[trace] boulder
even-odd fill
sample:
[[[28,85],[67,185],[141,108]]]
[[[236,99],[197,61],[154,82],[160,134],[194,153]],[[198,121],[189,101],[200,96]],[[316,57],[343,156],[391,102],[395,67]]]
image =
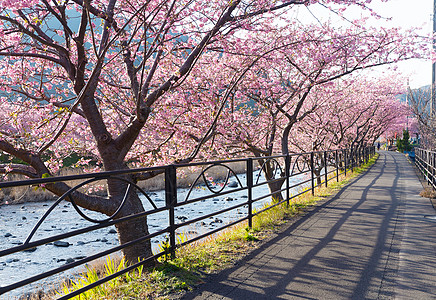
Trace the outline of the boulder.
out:
[[[233,188],[235,188],[239,186],[238,182],[232,181],[234,182],[229,182],[227,186]]]
[[[67,242],[61,241],[56,241],[52,244],[55,246],[60,247],[68,247],[71,245]]]

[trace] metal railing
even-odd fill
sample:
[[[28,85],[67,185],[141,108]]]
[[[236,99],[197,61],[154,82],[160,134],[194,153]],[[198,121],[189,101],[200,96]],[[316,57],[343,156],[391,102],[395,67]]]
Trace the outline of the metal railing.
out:
[[[423,175],[428,184],[432,186],[436,191],[436,152],[434,151],[427,150],[420,148],[415,148],[415,164]]]
[[[0,258],[24,251],[28,251],[40,246],[80,235],[123,222],[155,214],[166,215],[166,225],[162,228],[131,241],[82,258],[1,287],[0,295],[88,263],[119,251],[133,244],[153,239],[167,237],[169,244],[168,248],[97,281],[76,291],[60,297],[59,299],[69,299],[140,266],[151,262],[164,255],[175,256],[177,249],[245,221],[251,228],[254,216],[284,203],[288,204],[292,199],[308,192],[314,193],[316,187],[322,185],[327,186],[329,181],[334,180],[339,181],[339,176],[368,161],[375,152],[374,146],[352,150],[346,149],[255,158],[251,158],[173,165],[88,174],[7,182],[0,182],[0,189],[22,186],[37,186],[57,182],[76,182],[70,190],[52,204],[30,232],[22,244],[0,251]],[[77,212],[82,218],[95,223],[94,225],[72,230],[65,233],[49,236],[34,240],[41,225],[50,213],[63,201],[72,200],[68,195],[81,187],[99,180],[115,179],[125,181],[121,176],[128,174],[142,174],[149,172],[157,172],[164,173],[165,187],[165,201],[155,200],[134,182],[128,182],[127,191],[135,188],[149,208],[142,213],[116,219],[110,217],[103,220],[96,220],[86,215],[76,204],[72,203]],[[236,195],[240,200],[231,202],[223,209],[213,211],[213,205],[209,205],[209,210],[190,217],[182,216],[181,211],[185,208],[196,209],[196,204],[207,201],[216,202],[218,198],[229,195]],[[177,243],[177,237],[187,229],[201,227],[205,220],[225,215],[227,214],[228,222],[219,222],[220,226],[212,229],[202,228],[204,232],[188,237],[184,241]],[[181,193],[177,183],[178,172],[186,168],[200,168],[199,174],[192,184]],[[206,175],[214,168],[224,168],[228,174],[218,182],[212,182]],[[234,163],[245,164],[245,173],[239,174],[231,168]],[[266,179],[264,174],[268,164],[275,172]],[[264,187],[281,181],[276,190],[270,191]],[[258,205],[272,199],[277,199],[266,206]],[[230,178],[234,178],[234,187],[229,187]],[[195,196],[200,186],[202,191],[201,196]],[[263,186],[264,192],[258,192]],[[431,166],[430,172],[435,173]]]

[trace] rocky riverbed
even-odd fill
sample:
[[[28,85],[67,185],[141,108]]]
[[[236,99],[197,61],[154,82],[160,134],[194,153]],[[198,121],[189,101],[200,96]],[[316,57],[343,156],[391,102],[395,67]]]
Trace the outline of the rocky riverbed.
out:
[[[111,248],[118,244],[115,228],[105,228],[64,240],[40,246],[30,251],[17,253],[0,258],[1,286],[5,286],[62,265]],[[54,202],[38,202],[15,205],[4,205],[0,207],[0,251],[23,243],[31,230],[52,204]],[[33,240],[51,236],[92,225],[79,216],[70,203],[64,201],[49,216],[38,230]],[[219,196],[182,207],[176,208],[176,221],[180,222],[232,206],[247,200],[246,190],[228,195]],[[203,221],[183,229],[184,233],[191,236],[219,227],[226,223],[246,215],[246,208],[241,208]],[[41,287],[50,288],[53,282],[60,280],[60,276],[53,276],[37,285],[29,286],[14,291],[0,297],[0,299],[12,299],[21,294],[40,289]],[[162,212],[148,217],[149,231],[154,232],[166,228],[169,224],[167,212]],[[165,191],[158,191],[148,194],[158,207],[164,207]],[[199,186],[191,193],[190,199],[207,195],[212,193],[203,186]],[[178,189],[178,201],[184,201],[189,189]],[[267,194],[268,190],[266,185],[254,189],[255,195]],[[152,240],[154,248],[166,237],[162,236]],[[239,186],[233,177],[226,190]],[[259,207],[270,201],[270,197],[255,204],[255,207]],[[100,218],[99,214],[87,211],[87,215],[94,218]],[[143,203],[147,210],[152,208],[144,196]],[[62,274],[63,278],[80,270],[73,270],[67,274]],[[245,176],[240,176],[241,183],[245,186]],[[295,178],[295,182],[301,179]]]

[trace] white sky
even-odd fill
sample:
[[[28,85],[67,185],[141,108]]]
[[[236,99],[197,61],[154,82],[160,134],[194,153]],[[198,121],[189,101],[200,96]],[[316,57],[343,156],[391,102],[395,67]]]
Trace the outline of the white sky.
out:
[[[373,0],[369,6],[381,16],[393,19],[389,21],[382,19],[375,20],[367,23],[374,26],[410,28],[417,27],[423,28],[418,32],[423,35],[431,34],[432,28],[433,0],[391,0],[387,2],[383,2],[380,0]],[[398,63],[398,69],[405,77],[409,78],[410,86],[416,88],[431,84],[431,62],[422,60],[412,60]],[[345,21],[337,17],[326,8],[317,5],[309,6],[310,12],[319,19],[326,21],[328,20],[339,23]],[[316,19],[308,11],[306,7],[300,7],[294,16],[307,21],[311,18],[316,23]],[[350,19],[356,18],[362,15],[362,10],[355,8],[346,11],[345,14]]]

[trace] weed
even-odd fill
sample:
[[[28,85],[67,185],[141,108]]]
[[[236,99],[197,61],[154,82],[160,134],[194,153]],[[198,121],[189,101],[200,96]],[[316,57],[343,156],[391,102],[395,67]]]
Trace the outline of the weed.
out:
[[[246,231],[244,236],[244,240],[249,241],[258,241],[258,238],[257,238],[253,235],[251,231],[253,231],[248,227],[246,227],[245,230]]]
[[[99,280],[100,278],[108,276],[120,271],[126,267],[125,259],[123,257],[119,263],[118,263],[113,259],[108,256],[104,264],[104,268],[105,270],[103,276],[100,276],[95,268],[93,268],[85,265],[86,271],[80,274],[79,277],[63,284],[60,292],[56,292],[57,296],[65,295],[89,285]],[[143,270],[143,266],[141,266],[134,270],[91,289],[71,299],[96,299],[103,298],[107,299],[123,282],[132,282],[139,279],[142,275]]]

